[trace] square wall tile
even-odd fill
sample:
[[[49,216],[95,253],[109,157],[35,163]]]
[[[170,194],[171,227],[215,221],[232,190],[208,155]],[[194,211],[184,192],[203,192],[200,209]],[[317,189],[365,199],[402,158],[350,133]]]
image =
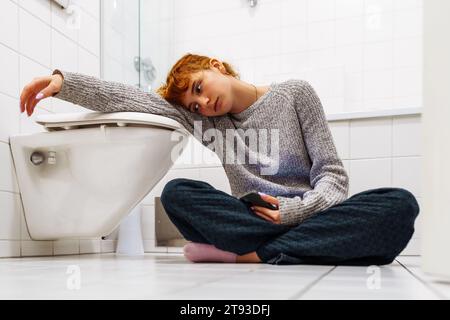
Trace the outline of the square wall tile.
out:
[[[394,37],[398,38],[417,37],[422,35],[423,31],[423,21],[422,8],[414,8],[412,9],[404,10],[396,12],[394,16],[393,31]]]
[[[365,9],[364,13],[367,14],[375,14],[389,12],[393,11],[393,5],[392,0],[363,0]]]
[[[101,252],[101,240],[97,239],[96,240],[92,239],[81,239],[79,240],[80,250],[80,254],[84,254],[99,253]]]
[[[53,251],[54,255],[66,255],[79,254],[80,252],[79,240],[59,240],[53,242]]]
[[[376,5],[370,7],[366,6],[366,10],[369,10],[364,17],[364,40],[366,43],[373,42],[384,41],[388,41],[393,39],[393,23],[394,17],[393,13],[388,11],[384,13],[379,11]]]
[[[44,76],[51,75],[51,70],[49,67],[45,67],[38,63],[24,56],[20,56],[19,79],[20,93],[23,89],[23,88],[35,78]],[[42,103],[42,104],[46,103],[45,99]]]
[[[350,160],[342,160],[343,165],[345,170],[346,171],[348,176],[350,177]]]
[[[307,49],[307,33],[306,25],[299,25],[297,26],[289,26],[281,30],[281,53],[285,54],[286,53],[290,53],[302,51]]]
[[[218,167],[216,168],[200,168],[199,171],[200,173],[199,180],[206,182],[213,186],[213,187],[226,193],[231,194],[231,190],[230,186],[229,181],[223,168],[224,167]]]
[[[20,241],[10,241],[0,240],[0,258],[16,257],[20,257]]]
[[[344,79],[344,88],[345,110],[347,112],[351,112],[356,109],[357,111],[361,110],[363,103],[362,104],[363,93],[362,95],[363,87],[363,75],[362,71],[357,73],[346,73]]]
[[[393,86],[393,91],[394,97],[420,96],[423,94],[422,87],[422,69],[420,65],[419,67],[415,67],[397,68],[394,71]]]
[[[77,2],[82,8],[84,10],[94,17],[96,19],[100,19],[100,0],[77,0]]]
[[[352,17],[336,21],[336,46],[361,44],[363,40],[363,17]]]
[[[369,43],[364,44],[364,70],[369,70],[389,68],[393,68],[393,60],[394,54],[393,45],[392,41],[383,41],[385,42]]]
[[[365,100],[376,99],[388,98],[392,98],[394,94],[393,75],[393,68],[386,69],[368,70],[363,73],[363,97]]]
[[[382,118],[380,119],[372,119],[354,120],[350,121],[350,159],[367,158],[378,158],[389,157],[391,156],[392,142],[392,118]]]
[[[183,247],[167,247],[167,252],[170,253],[178,253],[182,254],[183,252]]]
[[[17,4],[11,1],[0,1],[0,21],[2,21],[2,26],[0,29],[0,43],[4,44],[9,47],[15,50],[18,50],[19,28],[18,12],[18,8]]]
[[[283,26],[290,25],[298,25],[306,23],[307,9],[307,0],[286,0],[281,2],[281,22]]]
[[[19,13],[20,29],[20,49],[21,53],[46,67],[51,67],[51,27],[21,8]]]
[[[153,240],[145,240],[143,241],[144,247],[144,251],[147,252],[163,253],[167,253],[168,252],[167,247],[157,247],[156,244],[156,239],[151,239]]]
[[[0,191],[7,191],[13,193],[19,193],[19,188],[17,183],[17,179],[15,171],[15,167],[13,161],[10,145],[7,143],[0,142],[0,163],[2,164],[0,167]]]
[[[28,241],[24,240],[26,241],[21,241],[21,256],[52,256],[53,254],[53,241]]]
[[[350,182],[349,195],[352,196],[357,193],[372,189],[391,186],[391,161],[390,157],[385,159],[356,160],[350,160]]]
[[[422,126],[421,115],[413,116],[394,117],[393,120],[393,157],[412,156],[417,156],[422,155],[423,143],[422,130]]]
[[[118,62],[121,62],[125,59],[123,59],[125,40],[122,34],[118,31],[112,26],[105,26],[103,31],[104,33],[104,53],[111,58]]]
[[[0,81],[0,93],[6,94],[12,97],[19,98],[19,77],[18,73],[19,61],[19,57],[18,53],[5,46],[0,43],[0,68],[2,71],[2,81]]]
[[[18,135],[20,131],[19,122],[20,113],[19,100],[6,95],[0,93],[0,108],[2,108],[2,117],[0,117],[0,141],[2,142],[9,143],[9,137],[11,136]]]
[[[399,68],[404,67],[421,67],[423,58],[423,39],[420,37],[413,37],[415,38],[410,38],[394,39],[394,63],[395,67]]]
[[[173,169],[168,172],[165,177],[167,182],[171,181],[171,180],[179,178],[183,178],[195,180],[199,180],[200,178],[199,168],[181,168],[179,169]]]
[[[335,45],[335,21],[325,21],[323,22],[313,22],[308,25],[307,34],[307,45],[309,50],[314,50],[332,47]]]
[[[197,139],[193,137],[189,137],[185,148],[181,154],[176,160],[173,168],[176,169],[185,167],[200,166],[208,166],[212,165],[214,166],[221,165],[221,162],[218,156],[212,151],[208,147],[204,147]]]
[[[79,52],[78,54],[79,58],[78,72],[88,75],[96,77],[100,77],[100,59],[86,50],[80,47],[78,48]]]
[[[412,193],[417,197],[421,197],[422,181],[423,181],[422,170],[422,157],[403,157],[399,158],[393,158],[392,171],[392,187],[400,187],[406,189]]]
[[[81,20],[79,34],[79,44],[84,48],[89,51],[96,56],[100,56],[100,25],[99,20],[94,19],[93,17],[81,11],[82,16],[80,18]]]
[[[421,254],[421,239],[419,238],[412,238],[409,242],[406,247],[400,254],[400,256],[420,256]]]
[[[338,19],[347,17],[362,16],[364,12],[364,1],[360,0],[338,0],[340,1],[336,1],[336,19]]]
[[[257,85],[265,85],[271,82],[272,78],[272,75],[278,73],[280,66],[279,55],[272,55],[267,57],[259,58],[254,58],[254,79]]]
[[[141,202],[142,205],[153,205],[154,203],[154,198],[157,197],[161,196],[161,194],[167,182],[168,182],[166,176],[164,176],[153,188],[146,196]]]
[[[345,66],[344,67],[345,72],[344,76],[349,77],[356,73],[360,73],[360,78],[359,83],[363,84],[362,83],[362,79],[363,61],[363,44],[357,44],[353,45],[337,46],[336,49],[336,64]],[[360,95],[362,95],[362,86],[361,91]],[[346,88],[348,85],[346,81]]]
[[[394,102],[394,98],[379,98],[375,99],[365,99],[363,104],[364,108],[364,109],[371,110],[388,110],[392,108]]]
[[[101,247],[101,253],[111,253],[115,252],[116,248],[117,241],[115,240],[102,240],[100,241]]]
[[[76,43],[59,32],[53,29],[52,32],[52,69],[58,69],[66,71],[74,72],[78,72],[78,47]]]
[[[20,4],[21,8],[25,10],[34,16],[40,19],[44,22],[48,24],[50,24],[51,18],[51,2],[47,0],[18,0],[19,4]]]
[[[77,23],[81,23],[81,21],[76,21],[71,20],[71,16],[54,2],[52,0],[51,4],[52,8],[51,15],[52,13],[52,27],[60,32],[72,40],[78,42],[79,29]],[[76,11],[80,13],[80,10]]]
[[[280,55],[280,72],[283,74],[289,74],[293,73],[295,74],[299,74],[303,72],[309,68],[309,56],[310,56],[308,52],[296,52],[298,53],[284,54]],[[248,62],[248,66],[247,70],[241,70],[242,74],[248,77],[247,81],[251,82],[253,78],[254,68],[252,62],[253,59],[244,61]],[[242,64],[239,60],[238,65],[242,67]]]
[[[394,10],[399,11],[407,9],[411,9],[422,8],[423,6],[423,1],[425,0],[395,0],[394,3]]]
[[[307,0],[307,21],[310,22],[327,20],[331,20],[335,18],[335,7],[336,5],[334,0]]]
[[[0,210],[1,214],[0,227],[0,240],[20,240],[20,226],[21,208],[21,204],[19,195],[14,193],[8,192],[0,191]]]
[[[254,59],[258,59],[259,56],[275,57],[279,55],[280,53],[281,42],[281,38],[277,30],[265,30],[263,31],[258,31],[253,33],[251,38],[249,39],[249,43],[251,43],[252,48],[256,54],[255,55]],[[264,44],[267,39],[272,39],[271,44]]]
[[[142,213],[141,222],[143,239],[149,240],[156,239],[155,230],[155,210],[153,205],[149,206],[147,205],[143,205],[142,208]]]
[[[333,121],[329,123],[329,127],[333,137],[334,142],[338,152],[339,157],[342,159],[349,159],[350,153],[350,125],[349,121]]]
[[[416,197],[416,199],[419,205],[420,210],[419,213],[418,217],[416,218],[415,225],[415,231],[413,237],[416,238],[421,238],[423,234],[423,230],[424,220],[426,216],[426,213],[423,211],[422,198]]]

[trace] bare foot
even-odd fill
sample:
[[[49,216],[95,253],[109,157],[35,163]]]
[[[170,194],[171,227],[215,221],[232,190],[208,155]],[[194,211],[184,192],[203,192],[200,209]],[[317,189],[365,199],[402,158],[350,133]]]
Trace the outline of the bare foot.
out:
[[[236,258],[236,263],[260,263],[263,261],[257,256],[256,252],[252,252],[244,255],[238,255]]]

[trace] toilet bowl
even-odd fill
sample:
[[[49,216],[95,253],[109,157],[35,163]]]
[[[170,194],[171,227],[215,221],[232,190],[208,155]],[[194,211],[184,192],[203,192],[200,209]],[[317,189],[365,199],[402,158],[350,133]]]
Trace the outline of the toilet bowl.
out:
[[[187,143],[189,134],[177,121],[164,117],[145,113],[127,112],[105,113],[94,112],[88,113],[41,115],[35,121],[43,126],[47,132],[10,137],[10,144],[27,227],[31,238],[35,240],[52,240],[85,237],[89,238],[109,235],[120,223],[166,174]]]

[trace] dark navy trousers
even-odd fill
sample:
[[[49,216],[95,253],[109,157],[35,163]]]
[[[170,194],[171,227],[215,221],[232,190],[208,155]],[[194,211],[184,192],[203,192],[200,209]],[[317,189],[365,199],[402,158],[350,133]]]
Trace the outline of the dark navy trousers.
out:
[[[406,246],[414,233],[414,223],[419,211],[419,206],[415,198],[409,191],[399,188],[379,188],[358,193],[341,203],[319,213],[296,226],[288,226],[275,224],[255,215],[246,204],[237,198],[214,188],[206,182],[187,179],[174,179],[167,183],[161,195],[161,201],[170,219],[187,241],[210,244],[220,249],[242,255],[255,251],[263,262],[271,264],[369,265],[382,265],[391,263]]]

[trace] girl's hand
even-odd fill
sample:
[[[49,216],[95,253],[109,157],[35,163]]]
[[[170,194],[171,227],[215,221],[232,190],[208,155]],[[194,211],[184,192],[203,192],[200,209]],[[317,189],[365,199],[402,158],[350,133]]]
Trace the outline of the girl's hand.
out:
[[[256,206],[251,207],[251,208],[255,214],[270,222],[277,224],[281,224],[281,219],[279,210],[272,210],[264,207]],[[277,206],[278,207],[279,206],[279,202],[277,198],[261,193],[259,193],[262,199],[268,202]]]
[[[61,90],[63,82],[63,78],[60,74],[55,74],[55,75],[37,78],[36,78],[30,83],[24,87],[20,97],[20,109],[22,114],[26,109],[28,116],[31,116],[37,103],[43,99],[53,96]]]

